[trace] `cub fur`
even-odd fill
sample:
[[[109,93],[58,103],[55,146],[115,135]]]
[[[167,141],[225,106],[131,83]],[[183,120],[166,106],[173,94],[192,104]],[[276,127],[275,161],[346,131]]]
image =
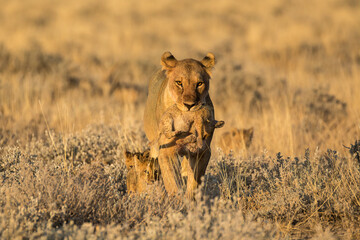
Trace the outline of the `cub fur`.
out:
[[[225,154],[229,154],[232,150],[235,153],[240,153],[240,152],[248,149],[251,143],[253,138],[254,130],[253,128],[245,129],[239,129],[235,128],[230,131],[223,133],[220,138],[218,142],[219,147],[222,149]]]
[[[125,162],[128,173],[127,174],[127,188],[129,193],[135,193],[135,192],[139,193],[145,191],[148,185],[159,179],[160,171],[158,167],[157,159],[150,158],[150,153],[149,149],[144,152],[137,152],[133,153],[126,150],[124,153],[125,158]]]
[[[206,105],[202,106],[196,111],[192,111],[182,112],[175,103],[174,105],[167,109],[167,111],[163,115],[160,121],[159,126],[159,142],[160,148],[166,147],[166,144],[177,144],[182,150],[187,151],[193,152],[193,153],[199,149],[205,148],[203,140],[217,128],[223,127],[225,121],[216,121],[213,116],[210,108]]]
[[[159,128],[160,130],[159,142],[160,148],[165,148],[170,144],[174,144],[177,146],[180,153],[186,154],[186,152],[196,153],[197,150],[206,148],[203,141],[209,134],[213,132],[215,128],[220,128],[224,126],[225,122],[223,121],[216,121],[211,111],[207,106],[203,106],[199,109],[195,111],[183,112],[174,105],[164,113],[161,119]],[[186,177],[192,172],[185,159],[181,165],[181,176]]]

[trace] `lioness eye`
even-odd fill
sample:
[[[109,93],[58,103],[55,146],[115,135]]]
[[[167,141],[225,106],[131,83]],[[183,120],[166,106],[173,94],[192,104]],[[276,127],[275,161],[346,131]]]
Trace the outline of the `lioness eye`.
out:
[[[203,85],[205,83],[201,82],[198,82],[197,85],[199,87]]]
[[[180,81],[175,81],[177,85],[182,86],[182,82]]]

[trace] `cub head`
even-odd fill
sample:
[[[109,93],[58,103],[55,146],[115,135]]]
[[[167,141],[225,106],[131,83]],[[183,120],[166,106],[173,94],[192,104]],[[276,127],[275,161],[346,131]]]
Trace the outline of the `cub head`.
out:
[[[125,150],[124,154],[126,167],[128,172],[127,179],[128,190],[131,192],[141,192],[145,190],[147,185],[152,183],[159,178],[159,169],[157,169],[156,159],[152,159],[149,155],[149,150],[142,153],[133,153]]]
[[[250,129],[234,129],[231,133],[233,138],[237,140],[239,142],[244,142],[241,144],[243,144],[247,147],[245,148],[249,148],[253,138],[254,130],[253,128],[248,128]]]
[[[223,134],[222,135],[220,139],[220,146],[226,154],[230,153],[231,149],[234,152],[240,152],[249,148],[252,142],[254,132],[254,128],[244,129],[239,129],[235,128],[230,131]]]
[[[170,52],[165,52],[161,58],[161,63],[168,79],[168,90],[173,100],[181,111],[193,111],[198,110],[205,101],[209,91],[209,81],[211,77],[211,71],[215,63],[215,58],[213,54],[209,53],[200,61],[192,59],[177,60]]]

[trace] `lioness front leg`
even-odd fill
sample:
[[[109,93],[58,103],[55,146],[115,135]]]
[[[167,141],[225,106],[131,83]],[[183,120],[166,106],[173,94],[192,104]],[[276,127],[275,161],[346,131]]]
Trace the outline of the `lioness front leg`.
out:
[[[190,168],[188,168],[187,178],[188,176],[187,185],[186,196],[191,199],[195,198],[194,197],[194,192],[201,183],[201,179],[205,174],[207,166],[211,156],[211,153],[210,148],[206,148],[205,150],[195,155],[193,155],[188,159]]]
[[[179,156],[177,155],[176,148],[174,145],[173,147],[161,148],[159,154],[159,158],[158,158],[163,180],[165,187],[166,190],[169,195],[172,195],[177,193],[181,187],[181,176],[180,171]]]

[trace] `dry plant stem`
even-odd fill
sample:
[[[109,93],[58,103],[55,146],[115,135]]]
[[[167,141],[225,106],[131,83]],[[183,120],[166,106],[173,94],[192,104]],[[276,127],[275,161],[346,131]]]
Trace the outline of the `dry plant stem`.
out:
[[[39,103],[41,110],[44,121],[45,121],[48,133],[51,140],[54,148],[55,148],[55,144],[50,130],[49,125],[45,116],[42,105],[41,101],[39,99]]]

